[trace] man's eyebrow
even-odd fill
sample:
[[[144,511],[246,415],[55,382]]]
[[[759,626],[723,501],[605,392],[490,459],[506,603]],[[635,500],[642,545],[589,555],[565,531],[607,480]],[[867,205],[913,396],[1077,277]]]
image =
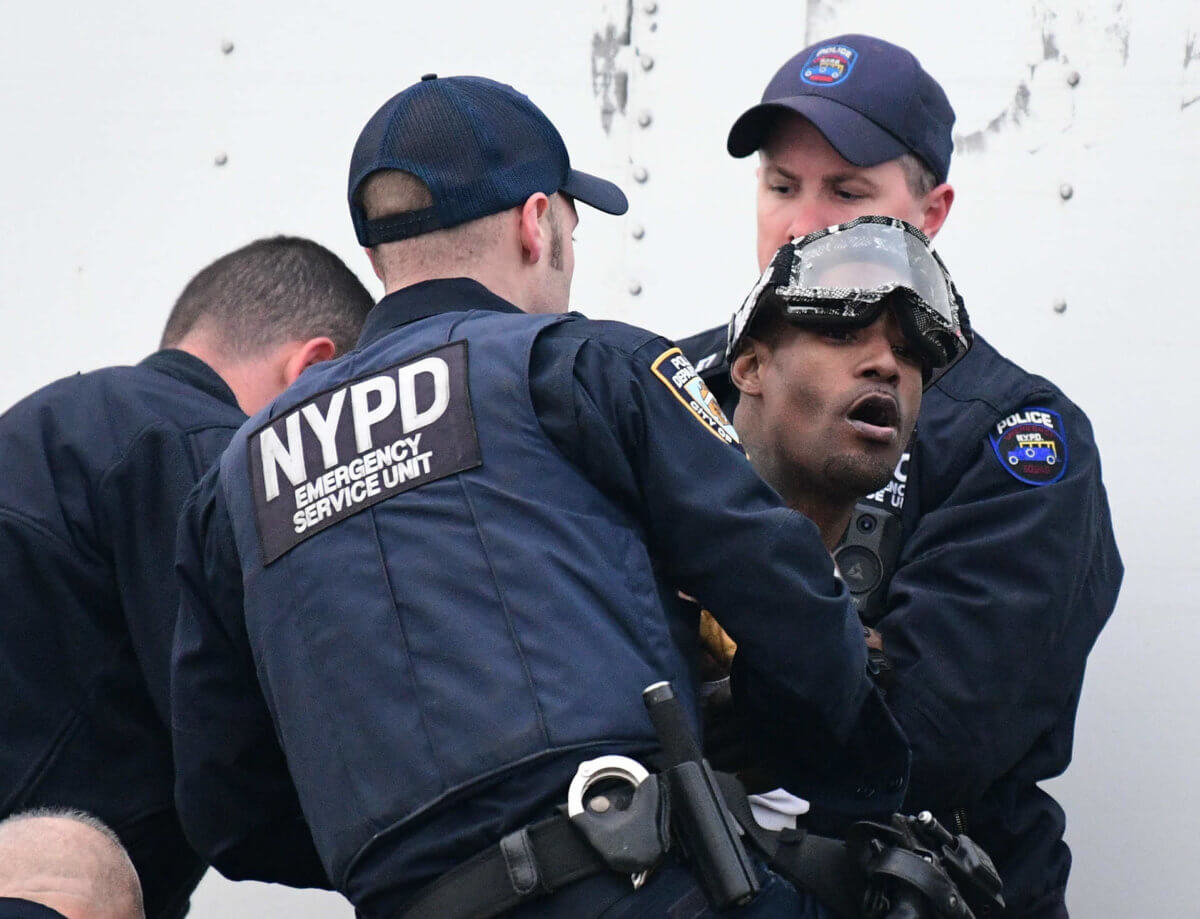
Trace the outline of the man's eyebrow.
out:
[[[877,183],[861,171],[854,171],[840,173],[823,177],[823,183],[828,187],[835,187],[845,182],[852,181],[860,181],[865,183],[869,186],[870,190],[874,190],[878,188]]]
[[[777,173],[783,178],[793,182],[798,181],[798,177],[786,169],[774,162],[768,159],[765,163],[766,170]]]
[[[835,187],[842,183],[853,180],[859,180],[868,183],[873,191],[877,187],[876,183],[860,170],[856,170],[823,177],[821,182],[828,187]],[[800,182],[799,177],[777,163],[768,160],[765,165],[767,171],[776,173],[790,182]]]

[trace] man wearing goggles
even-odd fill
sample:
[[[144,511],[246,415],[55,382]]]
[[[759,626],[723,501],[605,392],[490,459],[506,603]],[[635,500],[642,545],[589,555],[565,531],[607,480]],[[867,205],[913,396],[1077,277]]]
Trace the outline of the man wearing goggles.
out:
[[[833,552],[847,529],[857,500],[886,486],[912,436],[924,387],[966,354],[972,338],[964,304],[939,257],[919,230],[900,219],[868,216],[817,232],[780,247],[728,325],[725,357],[738,397],[732,412],[744,448],[757,471],[787,502],[816,523],[827,548]],[[701,629],[709,652],[727,669],[735,647],[707,613]]]
[[[742,336],[756,317],[775,307],[794,325],[851,328],[870,326],[888,306],[893,308],[905,335],[923,360],[925,381],[930,382],[935,368],[942,374],[965,355],[970,346],[970,326],[963,303],[945,267],[921,230],[899,218],[864,216],[846,223],[814,232],[781,247],[730,322],[726,358],[731,361],[737,355]]]
[[[870,506],[873,520],[894,534],[895,555],[883,561],[868,595],[879,603],[868,618],[879,630],[891,678],[887,702],[912,744],[913,765],[904,811],[928,809],[959,832],[964,829],[993,856],[1004,879],[1008,918],[1063,919],[1069,862],[1063,810],[1037,784],[1064,771],[1068,763],[1086,657],[1115,604],[1123,569],[1115,544],[1096,446],[1087,416],[1051,382],[1023,371],[976,335],[971,352],[950,372],[933,379],[924,396],[917,436]],[[866,35],[844,35],[813,44],[785,63],[770,81],[760,102],[743,113],[730,130],[728,152],[738,158],[757,153],[757,248],[760,270],[766,268],[780,246],[825,228],[873,213],[902,218],[932,238],[949,215],[955,191],[948,183],[954,113],[943,90],[907,50]],[[726,362],[726,330],[717,328],[680,343],[728,413],[739,396],[736,367]],[[745,441],[753,439],[750,416],[739,410],[734,422]],[[792,366],[795,380],[825,373],[821,366]],[[784,417],[762,418],[763,427],[787,425]],[[885,429],[892,419],[854,419]],[[857,512],[847,542],[860,537]]]
[[[924,385],[962,358],[970,348],[971,334],[964,305],[946,269],[921,232],[903,220],[870,216],[811,234],[781,247],[729,323],[727,354],[731,380],[739,393],[733,423],[756,470],[786,502],[816,523],[825,545],[832,553],[850,523],[856,501],[886,485],[914,430]],[[773,830],[795,825],[794,816],[807,811],[807,803],[780,789],[750,798],[758,822]],[[709,613],[702,614],[701,636],[716,668],[707,675],[714,679],[728,672],[736,647]],[[714,736],[728,738],[737,734],[722,686],[712,683],[707,716]],[[712,750],[726,768],[741,770],[749,764],[736,752]],[[758,773],[746,773],[754,785]],[[764,775],[766,789],[775,782]]]
[[[787,501],[816,522],[831,552],[847,528],[856,500],[885,486],[913,432],[924,382],[960,359],[970,347],[970,330],[961,298],[926,237],[910,224],[892,218],[866,217],[807,236],[780,248],[729,324],[727,356],[732,381],[741,394],[733,421],[757,470]]]

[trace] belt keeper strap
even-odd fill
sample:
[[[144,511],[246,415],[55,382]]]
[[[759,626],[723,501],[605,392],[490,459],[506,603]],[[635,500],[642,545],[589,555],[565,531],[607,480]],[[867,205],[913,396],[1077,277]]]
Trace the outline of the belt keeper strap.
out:
[[[499,846],[504,859],[509,881],[514,891],[521,896],[527,896],[540,887],[540,878],[537,859],[535,857],[528,827],[524,827],[500,839]]]
[[[500,842],[446,873],[422,892],[403,914],[403,919],[490,919],[526,901],[555,891],[584,878],[610,870],[578,830],[563,816],[557,815],[509,834]]]

